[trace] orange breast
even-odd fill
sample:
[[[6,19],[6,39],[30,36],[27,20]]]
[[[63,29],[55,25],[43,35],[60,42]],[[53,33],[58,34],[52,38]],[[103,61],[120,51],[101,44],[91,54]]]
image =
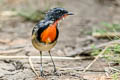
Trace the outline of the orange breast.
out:
[[[48,28],[43,31],[40,37],[41,37],[41,41],[47,43],[49,43],[55,40],[56,38],[56,30],[57,24],[55,22],[54,24],[49,26]]]

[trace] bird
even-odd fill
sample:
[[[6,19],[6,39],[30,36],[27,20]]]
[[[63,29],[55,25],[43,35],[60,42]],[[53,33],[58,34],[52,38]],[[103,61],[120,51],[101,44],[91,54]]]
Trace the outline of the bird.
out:
[[[56,67],[51,54],[51,49],[56,45],[59,34],[58,26],[59,22],[65,18],[66,17],[70,15],[73,15],[73,13],[69,12],[63,8],[55,7],[57,8],[50,9],[46,14],[43,20],[39,21],[35,26],[34,28],[33,26],[32,35],[32,45],[39,51],[40,55],[40,75],[42,76],[44,75],[43,71],[42,62],[42,52],[44,51],[48,51],[49,54],[51,58],[52,64],[53,62],[54,72],[58,71],[56,69]]]

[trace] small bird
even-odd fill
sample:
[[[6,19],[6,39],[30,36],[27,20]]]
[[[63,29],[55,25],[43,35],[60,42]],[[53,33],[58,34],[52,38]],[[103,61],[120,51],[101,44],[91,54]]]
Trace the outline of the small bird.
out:
[[[38,50],[39,50],[40,54],[40,61],[41,59],[40,68],[40,72],[41,74],[39,75],[43,76],[44,74],[43,75],[42,60],[42,51],[48,51],[52,61],[54,69],[54,72],[56,72],[56,69],[55,64],[52,58],[51,51],[50,53],[51,48],[52,48],[56,45],[59,33],[58,29],[58,25],[59,21],[63,19],[67,16],[70,15],[74,15],[63,8],[54,8],[50,10],[46,13],[44,20],[42,20],[38,23],[36,25],[33,29],[32,32],[32,43],[34,47]]]

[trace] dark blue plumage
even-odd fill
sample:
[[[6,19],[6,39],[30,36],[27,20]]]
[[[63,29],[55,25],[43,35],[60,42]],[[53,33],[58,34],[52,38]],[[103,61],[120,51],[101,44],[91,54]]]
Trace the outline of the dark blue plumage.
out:
[[[59,19],[63,16],[65,15],[63,14],[68,14],[68,10],[67,12],[64,8],[54,8],[49,11],[48,12],[45,17],[45,20],[50,20],[55,21]]]

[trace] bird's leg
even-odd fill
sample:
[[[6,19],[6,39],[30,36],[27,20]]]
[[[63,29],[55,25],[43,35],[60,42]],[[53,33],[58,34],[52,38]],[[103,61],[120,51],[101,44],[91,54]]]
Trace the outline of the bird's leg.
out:
[[[42,51],[40,51],[40,76],[44,76],[43,72],[42,61]]]
[[[56,73],[57,69],[56,71],[56,67],[51,54],[50,51],[48,51],[52,61],[54,69],[54,73]]]

